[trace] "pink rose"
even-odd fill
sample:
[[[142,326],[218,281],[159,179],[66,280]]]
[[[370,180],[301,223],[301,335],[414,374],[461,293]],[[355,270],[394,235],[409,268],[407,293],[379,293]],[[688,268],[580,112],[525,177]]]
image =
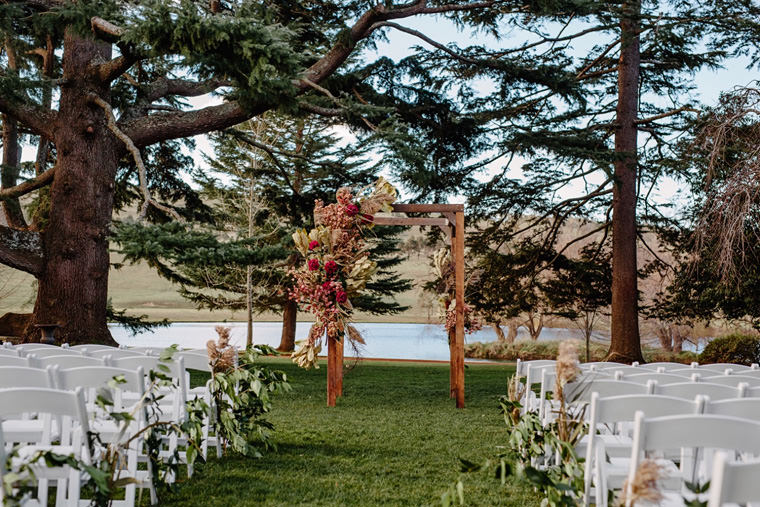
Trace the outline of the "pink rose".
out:
[[[346,207],[346,214],[351,217],[356,216],[359,212],[359,207],[354,204],[348,204]]]
[[[309,259],[307,263],[309,271],[313,271],[318,269],[320,265],[319,260],[315,258],[314,258]]]
[[[337,264],[336,262],[331,260],[332,261],[327,261],[324,266],[325,270],[327,274],[332,274],[336,272],[338,268]]]
[[[315,240],[314,240],[309,243],[308,248],[310,250],[312,250],[318,247],[319,247],[319,242]]]
[[[336,294],[336,301],[340,304],[344,304],[347,302],[348,298],[346,292],[342,291],[338,291]]]

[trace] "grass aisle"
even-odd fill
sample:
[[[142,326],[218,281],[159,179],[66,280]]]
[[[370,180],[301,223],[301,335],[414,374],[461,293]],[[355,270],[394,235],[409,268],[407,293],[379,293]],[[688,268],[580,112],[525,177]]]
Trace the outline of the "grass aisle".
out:
[[[478,462],[493,454],[495,447],[504,444],[505,426],[498,409],[498,396],[505,392],[507,375],[513,372],[513,366],[476,365],[467,368],[467,409],[457,411],[448,396],[448,367],[439,364],[362,362],[345,375],[344,396],[333,410],[325,406],[325,367],[315,371],[302,371],[284,359],[268,359],[286,372],[293,386],[293,392],[276,398],[270,420],[275,424],[278,451],[269,453],[259,460],[231,456],[202,466],[191,480],[182,484],[172,495],[164,497],[163,505],[204,506],[255,505],[440,505],[440,494],[459,477],[458,460],[459,456]],[[483,473],[464,475],[466,504],[471,505],[538,505],[537,497],[526,488],[509,483],[503,488],[498,481]]]

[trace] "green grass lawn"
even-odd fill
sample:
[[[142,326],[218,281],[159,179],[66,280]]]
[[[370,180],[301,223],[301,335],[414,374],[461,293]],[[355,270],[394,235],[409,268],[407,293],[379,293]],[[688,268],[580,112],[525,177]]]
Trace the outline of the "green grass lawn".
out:
[[[325,407],[325,368],[309,371],[300,370],[285,359],[264,360],[286,371],[293,387],[293,392],[277,397],[269,420],[275,424],[278,449],[257,460],[232,455],[201,465],[192,479],[182,482],[174,492],[163,497],[161,505],[227,506],[232,505],[437,505],[447,487],[463,476],[465,487],[465,499],[468,505],[538,505],[539,499],[528,488],[510,483],[503,486],[488,473],[459,474],[458,456],[479,462],[496,452],[496,446],[504,444],[506,430],[498,408],[498,396],[504,393],[507,376],[515,367],[504,365],[476,365],[467,368],[467,408],[458,411],[448,396],[448,369],[446,365],[413,363],[362,362],[345,374],[343,397],[334,409]]]

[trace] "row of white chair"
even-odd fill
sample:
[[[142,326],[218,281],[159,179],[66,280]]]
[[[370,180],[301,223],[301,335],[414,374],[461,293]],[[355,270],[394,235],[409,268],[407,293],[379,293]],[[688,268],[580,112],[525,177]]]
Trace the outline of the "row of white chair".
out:
[[[28,347],[30,354],[23,357],[17,353],[15,360],[26,359],[26,364],[10,361],[15,366],[0,366],[0,388],[22,389],[59,389],[64,390],[79,389],[85,399],[85,406],[89,411],[89,425],[101,434],[105,441],[113,435],[113,422],[103,418],[95,408],[96,387],[101,387],[114,376],[135,377],[132,381],[120,386],[126,391],[124,400],[118,396],[115,401],[119,403],[126,401],[134,403],[142,397],[141,390],[133,389],[138,383],[144,391],[146,382],[143,372],[158,368],[159,357],[109,347],[101,350],[109,354],[96,354],[102,357],[86,356],[82,354],[66,353],[66,348],[46,347],[40,349]],[[161,400],[162,417],[167,421],[182,422],[185,412],[185,402],[192,397],[199,396],[211,403],[207,385],[189,390],[189,375],[186,369],[211,370],[205,351],[183,351],[176,354],[177,360],[170,362],[169,375],[176,381],[177,393]],[[46,419],[38,416],[45,410],[35,410],[21,419],[8,418],[0,410],[0,416],[3,420],[2,429],[5,433],[6,451],[12,443],[44,442]],[[58,491],[72,505],[77,505],[78,486],[71,483],[74,471],[68,469],[69,479],[60,478]],[[207,417],[203,429],[202,455],[206,456],[208,445],[214,445],[217,450],[217,455],[221,455],[221,441],[209,432],[209,418]],[[43,499],[42,504],[46,503],[49,478],[41,477],[38,483],[38,500]],[[168,441],[162,456],[167,459],[183,443],[175,438]],[[138,455],[130,453],[125,473],[132,477],[137,476],[136,465]],[[134,484],[127,487],[123,505],[134,505]],[[51,351],[38,358],[30,352]],[[0,365],[11,355],[0,354]],[[21,447],[28,453],[34,446]],[[17,412],[19,408],[13,407],[12,412]],[[193,472],[188,466],[188,475]],[[25,434],[21,428],[29,429]],[[119,358],[114,359],[114,351]],[[36,368],[28,364],[46,368]],[[152,490],[151,497],[156,498]]]

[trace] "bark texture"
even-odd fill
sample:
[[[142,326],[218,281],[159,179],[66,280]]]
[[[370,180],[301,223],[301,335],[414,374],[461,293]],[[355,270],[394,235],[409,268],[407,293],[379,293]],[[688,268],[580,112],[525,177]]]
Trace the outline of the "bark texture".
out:
[[[278,351],[285,352],[292,352],[295,348],[295,336],[297,320],[297,304],[293,301],[289,300],[284,304],[283,311],[283,324],[280,344],[277,349]]]
[[[54,142],[58,149],[56,175],[50,193],[50,220],[42,235],[46,263],[38,277],[38,291],[32,324],[57,324],[56,339],[62,343],[114,343],[107,327],[106,314],[109,263],[108,236],[113,204],[113,183],[120,154],[118,141],[108,130],[102,109],[87,101],[88,94],[92,93],[109,102],[109,87],[87,71],[93,62],[108,60],[111,52],[109,45],[79,38],[68,31],[64,43],[63,74],[66,85],[62,87],[57,125],[54,134]],[[39,333],[30,326],[25,339],[29,341],[36,340]]]
[[[643,361],[640,344],[638,313],[636,218],[637,186],[637,130],[636,122],[638,113],[640,53],[639,28],[640,3],[636,1],[623,2],[623,15],[620,23],[622,44],[619,62],[618,81],[618,102],[616,119],[614,176],[613,205],[612,303],[611,314],[611,342],[607,360],[622,362]]]

